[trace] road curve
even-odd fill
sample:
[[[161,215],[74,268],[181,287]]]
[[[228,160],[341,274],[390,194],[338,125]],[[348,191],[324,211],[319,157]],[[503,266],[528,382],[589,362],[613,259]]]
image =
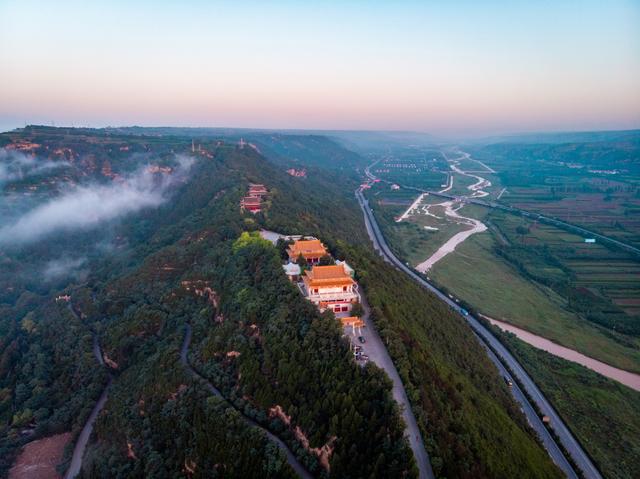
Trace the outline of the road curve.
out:
[[[455,311],[463,315],[476,334],[486,347],[490,346],[498,355],[490,353],[489,356],[504,376],[510,378],[507,367],[511,370],[542,413],[550,417],[553,428],[562,444],[582,471],[585,477],[589,479],[601,479],[601,475],[580,445],[570,432],[559,416],[523,368],[495,336],[471,315],[465,315],[463,309],[446,295],[422,278],[398,259],[388,247],[369,206],[360,188],[354,193],[363,212],[368,230],[375,247],[386,260],[408,275],[419,284],[433,293]],[[554,461],[569,478],[577,478],[577,475],[525,396],[514,384],[513,393],[515,399],[521,404],[523,411],[532,427],[537,431],[548,452]]]
[[[64,476],[64,479],[74,479],[80,472],[84,453],[92,432],[95,421],[98,415],[106,403],[108,397],[108,393],[112,383],[113,377],[110,372],[108,382],[91,412],[82,430],[75,443],[70,463]],[[95,332],[92,330],[92,339],[93,343],[92,348],[95,357],[100,367],[105,367],[98,338]],[[75,316],[78,321],[82,321],[71,303],[68,303],[68,310]]]
[[[280,449],[285,453],[288,463],[294,470],[298,476],[304,479],[312,479],[313,477],[299,461],[295,455],[283,441],[268,430],[235,408],[221,393],[216,387],[195,371],[188,361],[188,349],[191,341],[192,333],[191,325],[186,324],[185,329],[185,334],[180,353],[180,361],[184,368],[198,381],[205,385],[208,391],[214,395],[224,400],[239,413],[248,424],[259,429],[264,432],[268,439],[277,444]]]
[[[70,464],[65,474],[64,479],[74,479],[79,473],[82,466],[82,461],[86,447],[92,432],[95,421],[98,415],[104,406],[107,400],[109,391],[112,381],[112,377],[109,377],[107,385],[103,391],[98,401],[95,405],[76,442]]]

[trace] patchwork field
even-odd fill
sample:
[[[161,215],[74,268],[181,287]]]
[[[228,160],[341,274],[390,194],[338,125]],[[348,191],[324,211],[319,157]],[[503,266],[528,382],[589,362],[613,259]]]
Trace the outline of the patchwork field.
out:
[[[516,245],[544,248],[553,256],[554,261],[540,261],[533,263],[531,272],[547,278],[556,278],[565,280],[574,288],[579,288],[598,298],[611,302],[613,307],[606,312],[615,316],[621,312],[640,320],[640,261],[634,256],[625,252],[612,250],[598,243],[585,243],[584,238],[549,225],[529,221],[515,216],[492,211],[491,219],[499,228],[503,235]]]
[[[471,236],[458,246],[456,250],[436,263],[428,273],[431,277],[484,314],[506,321],[617,367],[640,372],[640,260],[626,253],[610,249],[598,243],[586,243],[585,238],[561,229],[498,210],[466,205],[458,213],[484,222],[490,231]],[[444,214],[443,198],[426,195],[414,212],[399,223],[395,221],[412,203],[419,192],[409,189],[391,190],[388,184],[379,182],[369,194],[383,229],[393,248],[408,264],[415,266],[426,260],[454,235],[469,227]],[[608,227],[621,231],[625,229],[614,218],[626,214],[620,208],[621,198],[627,198],[630,189],[609,179],[591,179],[586,187],[581,176],[567,177],[552,174],[559,167],[557,163],[540,160],[541,169],[530,184],[507,187],[503,197],[513,204],[535,211],[538,204],[557,208],[552,215],[573,221],[569,216],[579,210],[602,227],[609,207],[614,213]],[[512,183],[525,162],[492,162],[483,158],[479,162],[456,147],[442,150],[454,181],[447,193],[470,196],[469,186],[479,181],[472,174],[491,181],[491,186],[481,188],[494,199],[504,188],[500,182],[504,179]],[[376,174],[386,180],[391,173],[400,185],[425,179],[421,185],[426,190],[437,168],[406,167],[413,159],[400,162],[404,167],[386,171],[382,168]],[[565,169],[574,170],[573,166],[559,165]]]
[[[548,225],[529,222],[520,217],[474,205],[467,205],[459,210],[459,214],[483,221],[490,230],[470,237],[453,252],[434,265],[429,274],[431,278],[482,313],[508,322],[614,366],[631,371],[640,371],[640,341],[636,335],[621,334],[616,328],[617,322],[640,309],[638,298],[640,264],[622,252],[612,251],[599,244],[586,244],[581,237]],[[413,267],[424,261],[452,236],[466,227],[442,215],[441,199],[427,194],[411,216],[399,223],[395,221],[415,199],[378,183],[370,193],[371,204],[393,249]],[[575,289],[588,299],[601,298],[590,303],[607,321],[611,320],[613,327],[588,319],[578,296],[567,293]],[[392,204],[402,196],[402,204]]]
[[[526,210],[533,211],[581,226],[630,244],[640,244],[640,199],[631,194],[623,192],[607,195],[603,193],[572,193],[559,195],[550,193],[551,187],[546,189],[536,188],[511,188],[508,194],[503,196],[504,200],[516,207]]]
[[[623,369],[640,372],[640,342],[626,338],[613,339],[610,332],[581,318],[569,310],[567,301],[550,289],[525,278],[512,266],[496,255],[493,250],[496,240],[489,231],[471,237],[454,252],[435,265],[430,275],[433,280],[444,286],[457,297],[472,305],[483,314],[508,322],[589,356]]]
[[[516,207],[548,215],[586,228],[636,246],[640,245],[640,133],[636,131],[623,132],[617,139],[580,142],[567,138],[568,143],[498,143],[473,149],[473,155],[498,171],[502,184],[508,188],[500,200]]]
[[[447,183],[447,174],[449,167],[439,150],[406,148],[382,157],[370,171],[375,175],[392,182],[414,187],[433,190],[440,189]]]

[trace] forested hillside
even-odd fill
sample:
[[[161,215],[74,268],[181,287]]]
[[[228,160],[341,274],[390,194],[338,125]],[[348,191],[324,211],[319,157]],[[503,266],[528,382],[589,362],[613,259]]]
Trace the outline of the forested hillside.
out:
[[[438,477],[556,477],[560,474],[534,437],[486,355],[464,323],[433,298],[382,261],[371,250],[353,194],[359,179],[346,168],[321,169],[322,151],[307,163],[300,157],[290,158],[307,167],[306,178],[290,177],[283,169],[289,151],[312,151],[319,142],[336,152],[341,148],[328,140],[280,137],[277,151],[259,149],[259,138],[245,138],[265,154],[279,156],[274,164],[253,148],[216,137],[200,138],[198,150],[191,152],[191,137],[126,135],[109,132],[30,129],[1,139],[6,144],[20,139],[41,143],[72,141],[98,159],[115,150],[123,172],[136,170],[125,156],[127,143],[145,145],[145,165],[166,154],[164,166],[176,167],[171,156],[184,155],[194,160],[183,180],[170,185],[161,203],[75,233],[63,230],[46,238],[58,255],[78,247],[87,256],[86,273],[31,288],[3,276],[3,289],[18,288],[2,298],[0,361],[3,474],[23,442],[70,429],[76,434],[108,379],[92,355],[92,336],[98,337],[114,379],[105,408],[99,417],[84,460],[83,477],[174,477],[178,475],[237,477],[292,477],[282,450],[244,419],[249,417],[279,436],[314,475],[325,477],[415,477],[416,471],[387,377],[374,366],[356,367],[332,315],[320,315],[284,278],[276,248],[249,233],[263,226],[279,232],[320,236],[337,258],[345,258],[355,267],[379,328],[405,384]],[[239,201],[249,182],[264,183],[270,191],[262,214],[240,213]],[[187,357],[196,370],[222,392],[223,398],[216,398],[186,371],[179,355],[187,324],[194,330]],[[13,262],[47,252],[40,242],[6,251],[3,261]],[[93,249],[96,236],[109,238],[109,248]],[[53,302],[60,292],[71,294],[71,302]],[[331,161],[355,157],[346,150]]]

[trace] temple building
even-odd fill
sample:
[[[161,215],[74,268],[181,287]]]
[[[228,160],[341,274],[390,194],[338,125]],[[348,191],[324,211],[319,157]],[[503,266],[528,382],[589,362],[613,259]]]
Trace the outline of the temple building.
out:
[[[267,195],[268,192],[266,188],[263,184],[250,184],[249,187],[249,191],[248,196],[254,196],[261,197]]]
[[[345,316],[339,318],[340,321],[343,327],[351,327],[354,332],[357,330],[359,331],[366,326],[365,322],[361,318],[352,316]]]
[[[289,261],[296,262],[301,255],[304,257],[308,264],[317,264],[323,256],[325,256],[329,254],[322,242],[316,239],[309,240],[296,240],[287,250],[289,257]]]
[[[306,297],[315,304],[322,311],[329,309],[336,313],[343,313],[348,314],[351,310],[353,304],[359,302],[359,296],[357,284],[347,271],[343,265],[332,265],[328,266],[313,266],[311,270],[307,270],[303,276],[304,290]]]
[[[242,211],[248,211],[252,213],[256,213],[261,211],[262,205],[262,201],[263,197],[267,195],[268,191],[264,185],[260,184],[253,184],[253,183],[249,185],[248,192],[246,196],[242,198],[240,205]]]
[[[254,196],[246,196],[241,201],[241,209],[255,213],[261,211],[261,201],[260,197]]]

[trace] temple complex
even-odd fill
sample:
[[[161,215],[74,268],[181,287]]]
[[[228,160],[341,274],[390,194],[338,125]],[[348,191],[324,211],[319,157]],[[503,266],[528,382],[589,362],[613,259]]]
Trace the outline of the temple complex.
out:
[[[319,266],[315,265],[311,269],[306,271],[303,277],[304,290],[308,299],[318,306],[321,311],[329,309],[336,313],[346,313],[350,312],[353,304],[359,302],[359,295],[357,285],[355,281],[342,265]]]
[[[307,240],[296,240],[287,250],[290,262],[296,262],[300,256],[303,256],[307,263],[312,265],[318,263],[323,256],[327,256],[328,252],[322,242],[316,239],[311,239]]]

